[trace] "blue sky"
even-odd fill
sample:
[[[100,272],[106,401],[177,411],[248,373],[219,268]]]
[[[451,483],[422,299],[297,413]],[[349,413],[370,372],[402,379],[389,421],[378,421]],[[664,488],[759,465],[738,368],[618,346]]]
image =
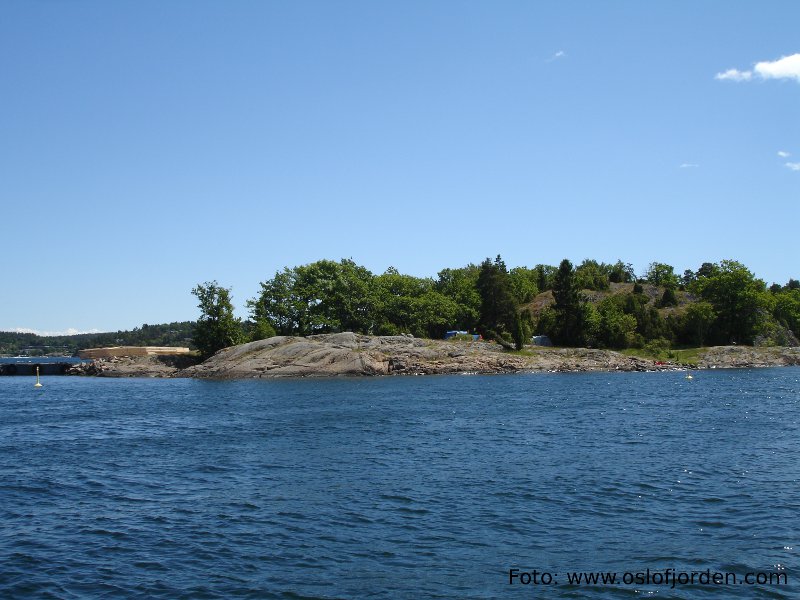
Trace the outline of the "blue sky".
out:
[[[559,263],[562,258],[631,262],[640,274],[653,260],[695,270],[702,262],[736,258],[769,283],[797,278],[800,171],[800,2],[365,2],[52,1],[8,0],[0,4],[0,238],[9,267],[0,276],[0,330],[23,328],[44,332],[110,330],[198,317],[192,286],[212,278],[233,289],[234,302],[244,317],[244,304],[276,270],[321,259],[351,258],[379,274],[390,266],[420,277],[501,254],[509,266]]]

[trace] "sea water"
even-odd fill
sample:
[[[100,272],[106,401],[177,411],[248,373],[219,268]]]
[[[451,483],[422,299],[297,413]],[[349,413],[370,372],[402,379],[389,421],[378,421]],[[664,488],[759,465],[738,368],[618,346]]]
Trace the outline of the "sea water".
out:
[[[800,368],[696,372],[690,381],[684,372],[411,377],[274,381],[211,381],[45,377],[39,390],[28,377],[0,377],[0,598],[641,598],[798,598],[800,537]],[[617,582],[576,583],[576,575],[614,573]],[[740,578],[720,583],[711,580],[716,574]],[[682,573],[696,578],[676,585],[675,576]]]

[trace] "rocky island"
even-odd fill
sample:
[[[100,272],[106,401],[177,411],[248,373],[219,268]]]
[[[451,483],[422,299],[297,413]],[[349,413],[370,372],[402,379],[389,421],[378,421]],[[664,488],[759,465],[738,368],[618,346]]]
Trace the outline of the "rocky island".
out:
[[[369,336],[345,332],[304,337],[277,336],[223,349],[201,364],[192,364],[188,357],[149,356],[101,358],[74,368],[72,373],[110,377],[187,377],[221,379],[404,375],[472,373],[478,374],[532,372],[647,371],[686,369],[686,364],[628,356],[615,351],[581,348],[526,347],[522,352],[507,352],[497,343],[486,341],[456,341],[423,339],[404,336]],[[723,346],[708,348],[700,353],[696,368],[731,368],[800,365],[800,348]]]

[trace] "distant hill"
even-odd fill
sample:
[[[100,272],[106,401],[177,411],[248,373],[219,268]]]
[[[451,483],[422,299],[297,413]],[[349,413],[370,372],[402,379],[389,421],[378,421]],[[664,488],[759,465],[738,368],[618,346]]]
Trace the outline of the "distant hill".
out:
[[[193,348],[191,337],[194,321],[186,321],[152,325],[145,324],[130,331],[79,334],[64,336],[41,336],[29,333],[0,332],[0,355],[11,356],[27,355],[32,356],[72,356],[79,350],[87,348],[125,345],[126,346],[176,346]]]

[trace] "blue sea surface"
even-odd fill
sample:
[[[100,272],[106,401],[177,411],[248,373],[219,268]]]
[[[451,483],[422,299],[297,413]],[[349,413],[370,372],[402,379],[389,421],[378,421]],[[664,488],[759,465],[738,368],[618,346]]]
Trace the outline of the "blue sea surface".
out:
[[[800,367],[776,369],[699,371],[691,381],[682,373],[553,374],[218,382],[214,381],[44,377],[39,390],[28,377],[0,377],[0,599],[165,598],[355,598],[800,598]],[[567,584],[567,572],[662,572],[669,568],[682,572],[782,573],[789,584],[733,585]],[[536,574],[541,584],[509,583],[509,570]],[[551,585],[541,585],[543,572],[554,578]]]

